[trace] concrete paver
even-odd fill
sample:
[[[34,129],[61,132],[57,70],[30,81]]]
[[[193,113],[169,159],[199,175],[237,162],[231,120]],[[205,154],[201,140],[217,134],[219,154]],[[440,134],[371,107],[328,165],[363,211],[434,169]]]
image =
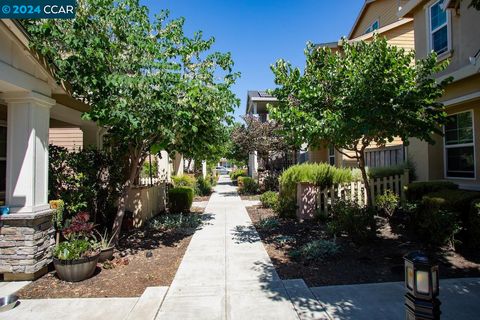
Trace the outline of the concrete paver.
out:
[[[404,298],[405,290],[403,281],[393,283],[381,283],[354,285],[315,287],[310,289],[318,300],[325,308],[327,312],[332,319],[356,319],[381,320],[386,319],[397,320],[401,320],[405,319],[405,315]],[[440,282],[440,296],[442,316],[441,320],[474,320],[479,319],[480,309],[480,278],[467,278],[463,279],[442,279]]]
[[[244,204],[236,192],[236,188],[230,184],[228,178],[222,176],[205,210],[207,220],[202,228],[195,233],[158,314],[157,319],[249,319],[299,319],[284,287],[280,280],[262,243],[246,211]]]
[[[139,298],[85,298],[83,299],[44,299],[24,300],[15,308],[6,312],[0,313],[1,320],[37,320],[66,319],[70,320],[115,319],[125,319]]]

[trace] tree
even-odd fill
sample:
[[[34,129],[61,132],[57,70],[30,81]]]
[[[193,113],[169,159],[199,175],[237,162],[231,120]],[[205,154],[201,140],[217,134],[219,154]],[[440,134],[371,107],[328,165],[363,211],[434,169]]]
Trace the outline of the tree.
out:
[[[291,149],[284,136],[281,134],[282,128],[277,122],[273,121],[261,122],[258,118],[248,115],[243,117],[245,124],[235,126],[231,136],[234,147],[238,155],[247,155],[256,151],[259,158],[263,160],[264,164],[267,169],[271,169],[271,161],[272,159],[284,156]]]
[[[215,53],[207,54],[214,42],[213,38],[204,40],[200,31],[190,39],[183,34],[184,19],[168,20],[168,12],[162,12],[151,21],[147,7],[140,5],[138,0],[78,0],[76,18],[72,20],[62,20],[50,19],[28,24],[28,29],[34,40],[34,47],[58,65],[58,77],[71,84],[73,96],[88,103],[92,109],[83,116],[107,128],[109,138],[115,146],[125,150],[124,166],[125,176],[113,227],[114,239],[118,240],[125,211],[125,200],[132,184],[136,180],[149,153],[181,143],[188,137],[194,141],[205,141],[204,137],[198,134],[198,125],[206,120],[198,118],[198,114],[212,121],[222,121],[232,109],[235,102],[230,89],[238,75],[232,71],[233,62],[229,54]]]
[[[272,68],[278,88],[272,92],[280,102],[271,108],[271,116],[289,129],[293,129],[311,146],[317,146],[323,141],[333,145],[342,154],[357,161],[366,187],[369,201],[371,197],[364,156],[366,147],[372,144],[383,146],[396,137],[401,137],[406,144],[413,137],[433,143],[432,134],[442,134],[441,125],[445,123],[446,115],[443,105],[436,100],[442,96],[444,87],[451,79],[438,83],[434,79],[435,74],[445,68],[445,63],[438,64],[435,53],[415,62],[415,54],[393,46],[389,46],[384,38],[375,38],[370,42],[343,42],[343,52],[334,54],[329,48],[323,48],[308,44],[306,50],[306,66],[303,73],[283,60],[279,60]],[[345,152],[350,150],[353,155]]]

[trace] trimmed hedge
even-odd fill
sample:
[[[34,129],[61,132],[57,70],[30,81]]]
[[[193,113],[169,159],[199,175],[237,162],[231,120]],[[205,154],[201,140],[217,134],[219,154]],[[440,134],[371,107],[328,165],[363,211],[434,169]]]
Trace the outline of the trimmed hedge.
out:
[[[455,211],[466,217],[468,213],[471,209],[471,205],[473,201],[480,198],[480,192],[461,190],[440,190],[442,191],[433,192],[426,195],[422,198],[422,202],[429,201],[429,199],[435,198],[439,204],[441,209],[443,209],[451,211]]]
[[[169,205],[170,213],[189,213],[193,202],[194,192],[193,188],[184,186],[182,187],[170,188],[168,193],[169,199]]]
[[[368,168],[368,172],[367,173],[370,178],[381,178],[393,176],[398,175],[403,175],[405,169],[408,169],[410,178],[414,178],[415,176],[415,170],[414,166],[409,162],[407,162],[402,164],[393,166],[381,167]]]
[[[405,187],[405,192],[407,200],[412,201],[419,201],[426,195],[431,193],[440,191],[445,190],[457,190],[459,186],[454,183],[449,181],[430,181],[426,182],[414,182],[410,184]]]

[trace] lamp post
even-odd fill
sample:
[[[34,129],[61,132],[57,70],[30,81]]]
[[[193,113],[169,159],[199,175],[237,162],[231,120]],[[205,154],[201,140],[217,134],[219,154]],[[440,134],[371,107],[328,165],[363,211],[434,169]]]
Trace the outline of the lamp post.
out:
[[[406,320],[436,320],[440,319],[440,306],[441,302],[437,298],[439,294],[439,280],[438,265],[433,264],[425,254],[419,251],[415,251],[404,256],[405,264],[405,282],[406,292],[405,296],[406,316]]]

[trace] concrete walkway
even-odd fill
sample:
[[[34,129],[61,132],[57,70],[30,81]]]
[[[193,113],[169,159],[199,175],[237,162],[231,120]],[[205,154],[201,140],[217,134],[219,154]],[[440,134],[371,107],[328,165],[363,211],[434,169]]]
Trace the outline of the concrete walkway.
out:
[[[161,307],[156,319],[166,320],[171,319],[249,319],[299,319],[293,305],[290,301],[283,283],[279,278],[249,217],[244,205],[227,177],[221,177],[205,211],[206,220],[203,228],[195,233]]]

